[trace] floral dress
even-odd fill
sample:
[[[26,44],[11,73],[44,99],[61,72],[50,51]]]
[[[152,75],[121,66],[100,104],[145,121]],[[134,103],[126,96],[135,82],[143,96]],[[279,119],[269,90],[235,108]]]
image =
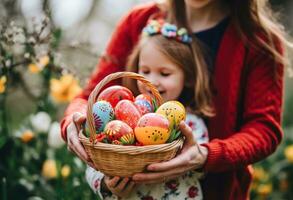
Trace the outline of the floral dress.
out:
[[[176,179],[170,180],[164,183],[161,183],[149,185],[142,184],[137,186],[132,192],[126,199],[157,200],[175,200],[179,199],[186,200],[192,199],[197,200],[203,199],[203,196],[199,181],[198,179],[203,175],[195,171],[191,171]],[[104,176],[104,174],[88,166],[86,170],[86,179],[88,183],[94,192],[98,194],[103,199],[107,200],[118,199],[116,195],[101,192],[101,181]],[[207,129],[202,119],[193,114],[187,114],[186,118],[186,122],[192,129],[194,135],[196,139],[199,144],[207,143],[209,139]]]

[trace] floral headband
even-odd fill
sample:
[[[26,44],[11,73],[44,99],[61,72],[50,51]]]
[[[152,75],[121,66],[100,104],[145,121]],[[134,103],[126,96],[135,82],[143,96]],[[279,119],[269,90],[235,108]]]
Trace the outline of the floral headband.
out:
[[[173,39],[173,38],[180,42],[184,43],[189,44],[192,42],[192,38],[191,37],[188,33],[186,28],[180,28],[178,29],[176,25],[161,21],[155,20],[150,20],[146,27],[144,27],[142,32],[143,36],[151,36],[159,34],[161,34],[166,37],[169,38]]]

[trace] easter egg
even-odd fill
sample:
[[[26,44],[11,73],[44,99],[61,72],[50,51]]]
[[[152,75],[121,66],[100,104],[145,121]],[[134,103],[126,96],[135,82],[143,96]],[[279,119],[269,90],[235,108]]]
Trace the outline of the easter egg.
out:
[[[130,126],[133,130],[135,128],[138,121],[141,116],[141,114],[140,112],[132,101],[128,100],[123,100],[119,101],[115,108],[115,116],[117,120],[120,120],[124,122]]]
[[[153,112],[153,108],[151,104],[150,105],[149,101],[142,99],[138,99],[140,100],[135,100],[134,104],[135,104],[139,111],[140,111],[141,115],[143,115],[147,113]]]
[[[137,141],[142,144],[145,145],[164,144],[168,139],[170,135],[169,128],[169,121],[163,116],[159,114],[155,113],[148,113],[143,116],[140,119],[137,124],[137,127],[135,127],[134,132]]]
[[[115,86],[111,86],[102,91],[99,95],[97,99],[100,100],[104,100],[110,103],[112,106],[114,108],[120,100],[127,99],[127,100],[134,101],[134,97],[131,91],[127,88],[122,86],[116,85]]]
[[[140,100],[144,100],[148,101],[151,106],[153,103],[152,97],[146,94],[141,94],[135,97],[135,101]]]
[[[112,120],[114,121],[110,121],[105,127],[104,132],[107,136],[108,139],[114,144],[120,144],[127,145],[132,144],[135,142],[135,138],[134,133],[132,128],[124,122],[119,120]]]
[[[114,116],[114,110],[109,102],[105,101],[97,101],[93,106],[92,112],[93,112],[94,121],[96,132],[97,133],[103,132],[104,128],[109,121],[113,120]]]
[[[171,129],[176,129],[181,121],[186,119],[186,112],[184,107],[180,102],[176,101],[167,101],[159,107],[156,111],[156,113],[160,114],[166,117],[169,121]]]

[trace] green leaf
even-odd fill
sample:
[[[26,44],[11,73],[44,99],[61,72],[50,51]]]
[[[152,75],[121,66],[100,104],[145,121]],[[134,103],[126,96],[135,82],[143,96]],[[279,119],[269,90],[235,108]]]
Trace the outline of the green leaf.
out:
[[[154,108],[154,111],[155,113],[158,108],[158,105],[156,99],[154,97],[152,100],[152,104]]]

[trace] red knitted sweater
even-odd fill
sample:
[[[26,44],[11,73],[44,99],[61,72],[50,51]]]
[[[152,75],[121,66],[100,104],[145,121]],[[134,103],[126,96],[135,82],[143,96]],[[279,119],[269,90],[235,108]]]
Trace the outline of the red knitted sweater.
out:
[[[205,145],[209,151],[207,160],[204,169],[207,173],[203,186],[205,199],[245,199],[249,198],[249,186],[252,179],[252,169],[249,165],[262,159],[273,153],[280,142],[282,138],[282,132],[280,124],[281,118],[281,112],[283,97],[283,65],[275,65],[274,61],[268,56],[263,53],[252,48],[245,48],[244,43],[239,37],[232,23],[227,28],[221,41],[215,64],[215,70],[212,77],[216,93],[214,97],[214,101],[216,112],[216,116],[209,119],[208,124],[209,134],[211,141]],[[126,59],[131,50],[138,40],[138,36],[150,16],[160,11],[154,3],[150,3],[135,8],[121,20],[108,45],[105,53],[113,59],[101,59],[88,84],[81,95],[76,98],[69,106],[61,123],[62,135],[65,140],[66,136],[66,128],[70,121],[73,111],[86,112],[87,99],[94,86],[104,77],[111,73],[124,70]]]

